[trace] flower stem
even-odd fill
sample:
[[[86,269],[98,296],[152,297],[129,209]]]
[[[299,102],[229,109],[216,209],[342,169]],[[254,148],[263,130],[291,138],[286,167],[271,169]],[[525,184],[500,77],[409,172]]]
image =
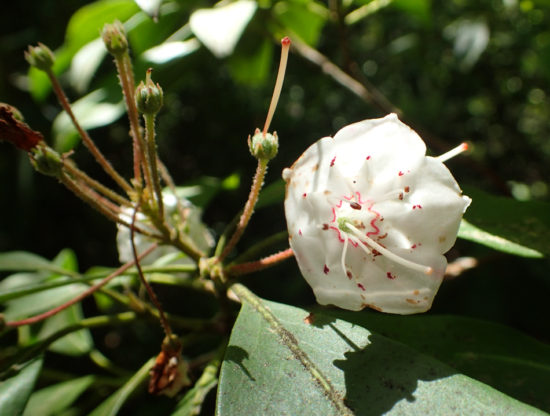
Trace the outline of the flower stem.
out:
[[[91,188],[97,191],[113,201],[121,205],[128,206],[132,205],[130,201],[102,184],[91,177],[81,170],[77,168],[74,164],[64,159],[63,162],[63,168],[72,176],[81,181],[85,183]]]
[[[226,269],[226,273],[230,276],[237,276],[251,273],[271,267],[293,256],[294,254],[291,248],[287,249],[266,257],[257,261],[250,262],[233,265]]]
[[[139,202],[134,209],[131,222],[132,226],[130,229],[130,240],[134,257],[134,261],[139,276],[142,283],[146,289],[151,300],[157,309],[159,313],[159,318],[162,326],[164,330],[166,336],[169,337],[172,335],[172,330],[165,315],[164,311],[157,297],[152,288],[145,278],[139,260],[137,250],[134,239],[135,234],[134,225],[136,220],[136,216],[139,208]]]
[[[152,176],[152,181],[157,202],[158,211],[158,215],[161,222],[164,222],[164,212],[163,201],[157,159],[157,153],[155,135],[155,115],[149,113],[144,115],[146,140],[148,153],[149,164]]]
[[[257,257],[268,248],[273,245],[279,243],[288,239],[288,231],[282,231],[268,237],[256,244],[249,248],[244,252],[234,259],[230,265],[233,265],[244,262]]]
[[[83,141],[83,142],[95,159],[102,167],[109,176],[123,189],[128,193],[132,191],[131,187],[125,179],[121,176],[117,172],[96,146],[86,131],[81,126],[73,112],[69,102],[60,84],[52,70],[45,71],[48,76],[54,91],[62,108],[65,110]]]
[[[28,318],[17,321],[5,322],[6,327],[17,327],[32,324],[44,320],[79,302],[96,291],[104,286],[114,278],[120,275],[153,251],[158,245],[154,243],[143,252],[136,256],[135,260],[126,263],[108,276],[79,295],[67,302],[44,313]]]
[[[267,168],[268,161],[264,159],[259,159],[256,171],[249,196],[238,224],[231,238],[221,254],[218,258],[216,262],[222,262],[236,245],[240,239],[249,222],[254,210],[255,205],[258,199],[259,193],[263,185],[265,175]]]

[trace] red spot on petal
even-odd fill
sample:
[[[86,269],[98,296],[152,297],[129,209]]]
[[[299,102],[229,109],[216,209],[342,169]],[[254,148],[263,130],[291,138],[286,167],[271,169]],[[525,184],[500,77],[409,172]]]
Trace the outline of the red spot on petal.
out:
[[[336,160],[336,156],[334,156],[330,163],[330,167],[334,166],[335,160]]]
[[[398,198],[400,199],[398,200],[403,200],[404,195],[402,194],[404,193],[400,193]]]
[[[419,205],[413,205],[412,209],[414,210],[415,209],[422,209],[422,206],[418,204]]]
[[[370,160],[371,156],[369,154],[366,158],[366,160]]]
[[[355,202],[351,202],[350,205],[351,208],[357,210],[361,210],[361,205],[359,203]]]
[[[330,270],[326,264],[325,263],[324,268],[323,270],[325,274],[327,274],[331,271]]]
[[[385,233],[382,235],[378,237],[378,240],[386,238],[388,235],[387,231],[386,233]]]
[[[300,228],[298,232],[300,236],[302,236],[302,232]]]
[[[351,280],[353,276],[351,272],[348,270],[346,272],[347,277]]]
[[[396,278],[397,276],[392,274],[391,272],[387,272],[386,274],[387,278],[392,279],[392,280]]]
[[[413,249],[417,248],[417,244],[413,244],[411,247],[411,249]]]
[[[360,283],[357,283],[357,287],[363,291],[366,291],[365,287]]]
[[[398,172],[398,176],[403,176],[404,174],[404,172],[400,171]]]
[[[302,197],[305,198],[307,197],[307,193],[303,193]]]
[[[328,230],[329,229],[329,225],[325,223],[322,225],[322,229],[324,230]]]
[[[407,185],[404,189],[404,190],[407,194],[410,190],[410,187],[408,186]]]

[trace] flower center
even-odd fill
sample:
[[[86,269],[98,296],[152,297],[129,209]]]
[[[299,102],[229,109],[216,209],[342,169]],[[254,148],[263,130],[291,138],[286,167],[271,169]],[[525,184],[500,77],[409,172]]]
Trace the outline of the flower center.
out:
[[[343,244],[341,262],[344,273],[349,277],[345,261],[349,244],[355,247],[359,247],[368,254],[373,256],[382,255],[394,262],[410,269],[424,273],[428,275],[434,272],[432,268],[406,259],[396,254],[376,240],[384,239],[388,234],[381,234],[381,226],[378,221],[383,220],[382,215],[374,209],[375,202],[369,200],[363,201],[359,192],[355,192],[351,197],[344,197],[337,202],[332,208],[332,221],[330,225],[325,224],[324,229],[328,228],[337,232],[338,238]],[[397,197],[402,200],[402,193],[398,192],[392,192],[381,199],[384,200]]]

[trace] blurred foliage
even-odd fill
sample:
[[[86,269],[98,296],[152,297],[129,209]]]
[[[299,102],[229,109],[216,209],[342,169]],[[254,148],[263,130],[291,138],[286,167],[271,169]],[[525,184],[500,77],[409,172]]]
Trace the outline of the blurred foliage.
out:
[[[158,118],[159,153],[179,185],[196,185],[200,190],[194,202],[204,208],[204,219],[218,235],[245,201],[255,161],[248,153],[246,137],[263,124],[275,76],[279,39],[285,35],[300,37],[354,77],[374,86],[402,112],[402,119],[421,134],[433,154],[439,154],[467,139],[473,146],[469,156],[453,159],[449,164],[459,183],[492,194],[491,204],[473,205],[468,221],[547,256],[550,250],[545,234],[549,224],[550,132],[550,3],[540,0],[455,0],[435,3],[428,0],[349,0],[343,1],[259,0],[248,7],[249,19],[225,21],[229,31],[238,25],[243,31],[232,46],[229,38],[222,53],[209,50],[205,37],[188,21],[195,10],[215,4],[204,0],[159,1],[159,23],[139,9],[144,2],[153,6],[148,12],[155,15],[154,2],[122,0],[39,2],[10,2],[9,11],[0,14],[0,100],[18,107],[31,127],[44,133],[48,141],[64,151],[79,146],[78,139],[59,115],[59,108],[44,77],[28,68],[22,54],[27,45],[41,41],[57,52],[57,71],[73,102],[83,98],[82,111],[100,148],[125,174],[131,171],[130,142],[114,68],[98,39],[102,24],[119,18],[127,27],[138,81],[153,66],[155,78],[165,90],[165,106]],[[115,227],[50,179],[34,174],[26,157],[2,141],[0,151],[0,251],[24,250],[36,253],[71,271],[117,265]],[[382,110],[363,101],[296,52],[290,58],[284,88],[272,128],[279,133],[280,155],[272,162],[266,184],[272,186],[240,246],[244,248],[285,228],[280,174],[309,144],[351,122],[384,115]],[[479,266],[442,285],[432,312],[488,319],[518,329],[548,344],[550,324],[545,306],[550,290],[549,260],[517,257],[469,241],[460,240],[449,254],[450,260],[467,255],[479,259]],[[70,369],[77,360],[66,352],[105,356],[122,367],[119,376],[125,379],[159,349],[160,329],[140,321],[129,325],[74,333],[74,343],[57,344],[58,353],[47,356],[48,368]],[[301,278],[293,260],[270,271],[242,279],[247,286],[266,299],[305,307],[313,302],[309,289]],[[103,373],[97,380],[81,378],[74,399],[93,382],[94,390],[84,393],[83,408],[91,411],[97,400],[115,393],[116,389]],[[194,303],[181,307],[181,294],[159,285],[159,294],[168,310],[178,307],[198,315],[212,311],[213,305],[193,292]],[[171,411],[173,405],[167,398],[133,404],[126,410],[136,415]],[[103,181],[106,177],[83,150],[74,156],[80,167]],[[12,381],[15,385],[36,380],[42,361],[34,361]],[[93,301],[85,301],[80,308],[60,317],[68,324],[99,308]],[[65,277],[32,270],[17,281],[49,281]],[[49,370],[37,384],[41,388],[64,380],[62,374]],[[41,333],[19,333],[20,340],[46,338],[48,329],[44,326]],[[520,399],[549,411],[548,404],[527,394]],[[53,299],[58,301],[79,286],[64,286]],[[78,368],[83,378],[93,366],[93,358]],[[209,387],[195,393],[206,397],[213,385]],[[58,253],[69,246],[79,259],[66,252]],[[513,200],[525,201],[518,212]],[[201,352],[191,343],[189,355]],[[20,391],[21,400],[26,401],[30,392]],[[501,212],[500,197],[507,200]]]

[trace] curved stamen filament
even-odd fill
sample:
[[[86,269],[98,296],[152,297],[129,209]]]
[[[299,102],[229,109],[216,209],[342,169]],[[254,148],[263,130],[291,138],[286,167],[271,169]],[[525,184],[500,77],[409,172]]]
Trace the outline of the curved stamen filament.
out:
[[[370,252],[363,242],[364,239],[370,246],[383,255],[389,259],[401,265],[417,271],[422,272],[428,275],[432,273],[433,271],[432,267],[426,266],[410,261],[399,256],[393,253],[387,249],[382,246],[371,238],[364,234],[354,226],[346,221],[345,226],[353,236],[357,238],[361,247],[369,252]]]

